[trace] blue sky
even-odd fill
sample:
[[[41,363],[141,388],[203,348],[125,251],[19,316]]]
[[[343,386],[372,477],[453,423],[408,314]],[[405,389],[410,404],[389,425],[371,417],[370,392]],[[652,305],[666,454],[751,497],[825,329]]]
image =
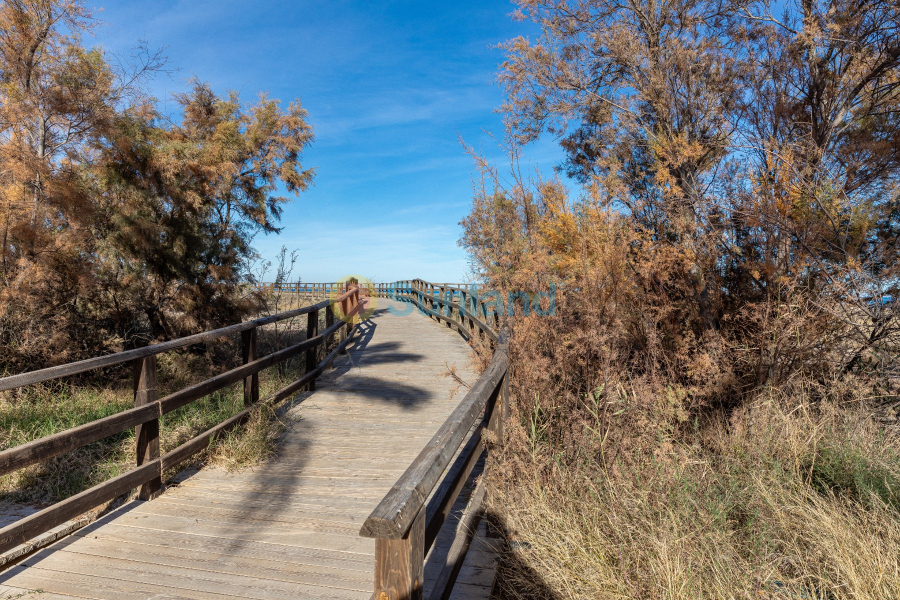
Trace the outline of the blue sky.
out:
[[[534,25],[512,20],[513,5],[505,0],[470,2],[347,2],[196,0],[106,3],[96,15],[105,24],[97,29],[94,43],[123,56],[142,39],[152,48],[164,47],[174,74],[157,76],[150,90],[171,108],[171,93],[184,90],[188,79],[195,75],[221,92],[236,89],[245,101],[253,101],[261,90],[286,103],[298,97],[307,110],[317,138],[305,155],[305,165],[317,168],[315,185],[285,208],[281,235],[258,237],[254,245],[265,258],[273,259],[282,245],[299,252],[295,273],[305,281],[332,281],[352,273],[383,281],[418,277],[435,281],[465,281],[469,271],[465,251],[456,244],[462,230],[458,224],[470,207],[473,164],[459,143],[459,138],[502,163],[502,152],[485,131],[502,134],[501,117],[494,112],[504,98],[495,78],[504,53],[492,46],[518,35],[536,36]],[[563,157],[554,140],[547,138],[528,148],[528,165],[547,171]]]

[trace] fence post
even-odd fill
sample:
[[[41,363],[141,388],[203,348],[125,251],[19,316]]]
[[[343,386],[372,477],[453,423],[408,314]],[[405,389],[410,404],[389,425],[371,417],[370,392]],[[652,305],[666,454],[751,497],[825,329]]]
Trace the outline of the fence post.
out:
[[[342,310],[344,318],[347,318],[347,316],[353,307],[353,295],[351,292],[342,302]],[[342,331],[341,341],[345,340],[349,335],[352,327],[352,319],[349,319],[344,326],[339,329]],[[340,352],[340,354],[347,354],[346,345]],[[351,289],[350,285],[348,284],[344,293],[349,292]]]
[[[401,539],[393,539],[377,538],[375,554],[375,589],[374,600],[423,600],[424,576],[425,510],[421,509],[406,537]]]
[[[318,335],[319,311],[316,310],[308,313],[306,339],[308,340]],[[315,369],[317,364],[317,353],[318,347],[311,347],[306,352],[306,373],[309,373]],[[307,390],[311,391],[315,390],[315,379],[308,384]]]
[[[257,351],[257,327],[242,331],[242,363],[245,364],[254,361],[258,358]],[[244,378],[244,403],[245,407],[256,403],[259,398],[259,374],[255,373]]]
[[[448,328],[454,329],[452,318],[453,314],[453,307],[452,302],[454,295],[452,289],[445,287],[443,288],[444,304],[443,306],[444,310],[444,314],[447,318],[446,324]]]
[[[461,288],[459,291],[459,298],[458,302],[459,310],[460,322],[471,339],[473,327],[469,311],[470,295],[468,291]]]
[[[489,430],[494,434],[495,442],[499,447],[503,445],[505,429],[505,421],[508,415],[509,405],[509,373],[507,369],[497,389],[491,416],[489,423]]]
[[[326,330],[330,329],[334,324],[334,313],[332,308],[332,304],[329,302],[325,309],[325,326]],[[333,333],[328,335],[328,339],[324,340],[325,351],[327,355],[328,354],[334,335]]]
[[[135,408],[156,402],[158,398],[156,355],[146,357],[133,360],[134,403]],[[135,427],[137,466],[158,459],[160,455],[159,438],[159,422],[158,418]],[[137,496],[141,500],[151,500],[160,494],[162,486],[161,472],[159,476],[142,485]]]

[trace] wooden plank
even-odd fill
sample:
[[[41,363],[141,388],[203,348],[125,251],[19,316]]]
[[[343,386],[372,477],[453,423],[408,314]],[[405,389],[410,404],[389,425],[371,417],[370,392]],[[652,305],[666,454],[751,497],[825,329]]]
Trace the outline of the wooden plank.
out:
[[[195,553],[205,552],[217,556],[244,557],[267,562],[286,562],[290,564],[328,567],[332,566],[348,571],[363,573],[371,584],[373,562],[370,553],[354,553],[280,544],[247,539],[237,540],[204,534],[167,531],[160,531],[144,528],[133,527],[110,521],[102,526],[84,533],[80,532],[75,535],[93,540],[107,540],[111,543],[137,543]]]
[[[405,537],[400,539],[380,538],[376,540],[375,559],[375,588],[374,597],[380,600],[422,600],[424,592],[424,544],[425,528],[424,515],[420,515],[413,523]]]
[[[0,554],[62,523],[135,488],[156,477],[161,469],[158,460],[143,465],[91,488],[27,517],[0,529]]]
[[[0,475],[5,474],[53,457],[126,430],[155,419],[161,414],[159,405],[157,402],[128,410],[61,432],[40,438],[0,453]]]
[[[288,359],[320,344],[324,341],[324,336],[317,336],[271,354],[173,393],[160,400],[163,415],[238,381],[242,380],[270,366]]]
[[[258,359],[257,350],[258,341],[257,328],[252,328],[242,332],[242,363],[246,365],[255,361]],[[259,397],[259,372],[250,375],[244,379],[244,403],[245,407],[250,406],[258,401]]]
[[[187,517],[168,514],[164,515],[128,513],[118,517],[117,522],[137,528],[159,531],[166,531],[186,534],[193,533],[230,539],[238,542],[246,538],[261,542],[341,552],[368,554],[374,551],[374,541],[351,534],[323,530],[324,528],[293,526],[260,527],[258,522],[239,522],[233,519],[222,519]]]
[[[44,560],[40,554],[24,563],[22,567],[33,567],[32,573],[43,575],[38,581],[23,577],[30,569],[26,569],[8,580],[16,585],[66,593],[91,593],[90,584],[102,586],[103,598],[118,600],[122,598],[222,598],[226,596],[257,599],[294,600],[298,597],[307,597],[340,600],[357,600],[361,596],[358,591],[265,579],[250,575],[242,576],[169,566],[161,566],[118,558],[95,557],[58,550],[56,560]],[[119,592],[118,598],[111,592]]]
[[[38,592],[34,592],[20,588],[15,588],[7,586],[0,586],[0,600],[76,600],[86,598],[83,596],[71,596],[67,594],[48,593],[44,591]]]
[[[430,549],[471,472],[484,451],[481,436],[483,425],[478,425],[468,441],[459,454],[456,461],[450,466],[443,480],[436,490],[425,509],[426,517],[426,525],[425,548],[426,552]]]
[[[368,537],[382,537],[398,539],[405,535],[477,417],[485,407],[489,398],[500,383],[508,365],[505,352],[497,352],[491,364],[408,469],[366,521],[359,534]]]
[[[190,519],[197,521],[213,521],[221,524],[254,525],[260,527],[277,527],[277,524],[287,524],[294,531],[334,534],[357,537],[359,524],[329,520],[320,515],[315,516],[299,514],[293,511],[259,510],[249,510],[234,506],[229,508],[216,508],[208,506],[198,506],[193,503],[177,503],[149,502],[132,512],[131,515],[152,515],[166,518],[171,517]]]
[[[317,311],[308,313],[307,329],[306,331],[307,339],[315,337],[318,335],[319,312]],[[313,371],[317,367],[316,354],[316,349],[308,349],[306,355],[306,373]],[[311,380],[308,386],[307,390],[311,391],[315,390],[315,380]]]
[[[55,548],[56,553],[62,550],[70,553],[110,559],[125,558],[131,561],[156,565],[163,567],[169,566],[229,575],[244,576],[249,575],[269,580],[318,585],[328,581],[331,587],[350,590],[365,591],[371,589],[371,575],[367,570],[347,569],[347,564],[308,565],[301,562],[288,562],[275,558],[263,559],[217,552],[209,552],[203,548],[189,550],[178,547],[145,544],[142,539],[129,540],[98,538],[89,539],[81,538],[70,538]]]
[[[435,583],[431,597],[435,600],[448,600],[453,590],[454,584],[465,559],[473,537],[481,519],[481,507],[484,499],[485,489],[483,482],[479,482],[467,508],[457,527],[457,535],[448,553],[444,567],[440,572]]]

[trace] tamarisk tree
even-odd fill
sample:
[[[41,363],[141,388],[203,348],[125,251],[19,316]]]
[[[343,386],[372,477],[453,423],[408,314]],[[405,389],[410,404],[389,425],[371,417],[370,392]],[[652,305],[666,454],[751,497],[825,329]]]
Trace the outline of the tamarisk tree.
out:
[[[143,48],[122,68],[99,48],[85,48],[81,37],[95,26],[89,11],[76,0],[4,0],[0,6],[0,234],[3,242],[0,264],[0,318],[4,364],[27,363],[30,367],[165,338],[240,318],[253,304],[236,286],[253,254],[252,238],[259,233],[275,233],[286,195],[297,195],[311,184],[314,172],[300,164],[303,150],[314,139],[304,110],[297,100],[285,107],[264,95],[248,106],[234,92],[220,96],[202,81],[191,81],[189,91],[176,96],[180,114],[176,117],[159,112],[156,100],[142,91],[147,78],[164,67],[164,58]]]

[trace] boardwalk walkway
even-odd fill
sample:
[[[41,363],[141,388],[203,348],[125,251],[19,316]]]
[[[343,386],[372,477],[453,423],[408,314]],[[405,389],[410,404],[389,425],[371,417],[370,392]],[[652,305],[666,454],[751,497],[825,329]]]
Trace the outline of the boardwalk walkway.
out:
[[[95,523],[0,574],[0,598],[34,597],[48,600],[74,598],[118,599],[129,598],[202,599],[231,597],[269,599],[326,598],[368,600],[372,593],[374,540],[358,536],[361,524],[454,408],[466,390],[445,373],[454,364],[462,378],[471,383],[477,378],[468,368],[470,350],[458,334],[421,315],[396,316],[385,309],[389,304],[409,311],[409,306],[380,298],[378,310],[330,373],[318,380],[316,392],[301,394],[288,413],[292,422],[277,457],[262,466],[236,473],[211,468],[182,473],[160,497],[150,502],[131,501]],[[488,542],[476,540],[452,597],[467,600],[488,598],[493,575]],[[441,560],[441,535],[426,568],[426,597]],[[456,527],[451,518],[444,528]]]

